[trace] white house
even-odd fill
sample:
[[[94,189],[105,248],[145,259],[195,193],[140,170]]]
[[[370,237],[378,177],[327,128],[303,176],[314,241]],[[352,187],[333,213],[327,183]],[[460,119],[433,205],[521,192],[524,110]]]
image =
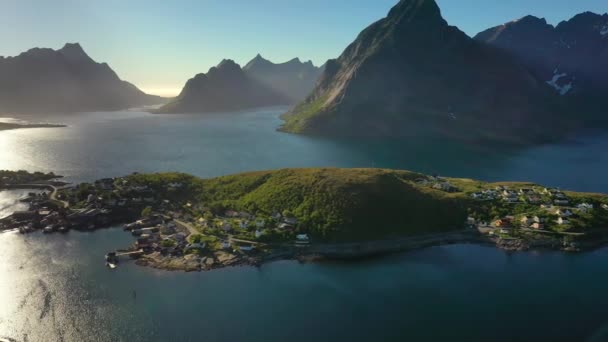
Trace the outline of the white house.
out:
[[[602,204],[602,208],[605,210],[608,210],[608,204]]]
[[[255,246],[251,245],[247,245],[249,246],[241,246],[238,248],[242,251],[251,251],[255,249]]]
[[[171,182],[173,183],[169,183],[168,186],[169,188],[174,189],[180,188],[184,185],[182,183],[176,182]]]
[[[569,222],[567,218],[565,217],[559,217],[557,221],[558,224],[562,225],[569,224]]]
[[[261,230],[256,230],[255,233],[255,237],[257,238],[259,238],[266,232]]]
[[[594,207],[593,204],[586,203],[582,203],[578,205],[577,204],[577,209],[579,209],[581,211],[586,212],[592,210],[593,210]]]

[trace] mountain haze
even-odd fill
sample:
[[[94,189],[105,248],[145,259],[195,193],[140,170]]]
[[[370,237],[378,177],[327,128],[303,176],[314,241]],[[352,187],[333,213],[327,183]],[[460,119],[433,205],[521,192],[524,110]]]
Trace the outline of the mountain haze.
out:
[[[105,63],[97,63],[87,55],[80,45],[76,44],[66,44],[63,48],[56,50],[45,48],[34,48],[15,57],[0,57],[0,111],[7,112],[21,112],[30,113],[63,111],[68,112],[114,110],[146,105],[152,105],[162,103],[164,99],[160,97],[145,94],[132,84],[120,79],[112,69]]]
[[[286,121],[282,129],[291,132],[326,135],[369,136],[446,136],[468,140],[491,140],[521,143],[551,139],[552,135],[562,134],[571,123],[557,114],[561,101],[545,82],[541,81],[508,54],[472,39],[455,27],[448,25],[441,15],[440,10],[434,0],[402,0],[390,10],[388,16],[365,29],[338,59],[328,61],[319,81],[309,98],[283,117]],[[550,131],[545,129],[547,120],[551,121],[553,126]]]
[[[294,103],[304,100],[310,93],[314,87],[322,71],[322,68],[315,67],[311,61],[303,62],[296,58],[284,63],[275,64],[263,58],[259,53],[254,59],[247,63],[243,70],[250,76],[288,97]]]
[[[188,81],[179,95],[173,100],[156,111],[158,113],[197,113],[228,112],[267,106],[286,105],[290,103],[289,99],[284,95],[247,75],[238,64],[231,60],[223,60],[219,65],[210,69],[207,74],[200,73]]]

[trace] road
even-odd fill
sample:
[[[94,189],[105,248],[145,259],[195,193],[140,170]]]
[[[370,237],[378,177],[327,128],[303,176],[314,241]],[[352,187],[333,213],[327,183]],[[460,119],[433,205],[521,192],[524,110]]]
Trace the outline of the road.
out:
[[[190,224],[187,223],[176,219],[174,220],[177,225],[181,226],[186,229],[190,232],[190,235],[195,234],[200,234],[200,233],[195,227]]]
[[[63,206],[63,208],[67,208],[69,207],[69,203],[67,201],[59,200],[57,198],[57,194],[59,190],[60,189],[52,185],[49,185],[49,186],[52,190],[52,191],[49,198],[53,201],[55,201],[61,203]]]

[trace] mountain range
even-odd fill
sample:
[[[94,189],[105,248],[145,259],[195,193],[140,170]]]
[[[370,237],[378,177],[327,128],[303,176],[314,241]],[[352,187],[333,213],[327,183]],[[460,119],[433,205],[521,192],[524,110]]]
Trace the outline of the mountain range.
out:
[[[525,143],[549,141],[563,136],[585,124],[569,111],[576,108],[550,84],[532,68],[508,51],[487,43],[487,39],[473,39],[445,21],[435,0],[401,0],[386,17],[366,28],[346,49],[339,58],[328,61],[318,83],[310,96],[284,116],[283,130],[298,133],[339,136],[441,136],[474,141],[495,141],[511,143]],[[605,28],[600,28],[596,36],[601,37]]]
[[[478,34],[475,39],[497,47],[511,54],[529,68],[537,77],[545,82],[559,94],[567,97],[576,102],[576,108],[581,112],[597,112],[597,109],[604,109],[608,101],[605,96],[608,92],[608,14],[601,15],[589,12],[584,12],[555,26],[548,24],[546,20],[533,16],[528,16],[487,30]]]
[[[66,44],[63,48],[56,50],[45,48],[34,48],[15,57],[0,57],[0,111],[22,113],[57,112],[74,112],[112,110],[124,109],[139,106],[159,104],[165,102],[163,98],[146,94],[132,84],[120,79],[114,71],[105,63],[97,63],[87,55],[80,45],[76,44]]]
[[[255,58],[245,65],[243,69],[247,74],[268,86],[288,97],[294,104],[305,99],[314,87],[324,67],[315,67],[311,61],[303,62],[296,58],[284,63],[275,64],[264,58],[258,54]]]
[[[188,81],[178,96],[154,112],[159,113],[207,113],[236,111],[260,107],[290,104],[291,100],[287,96],[246,74],[238,64],[231,60],[225,59],[215,67],[211,68],[206,74],[202,73],[197,75]]]

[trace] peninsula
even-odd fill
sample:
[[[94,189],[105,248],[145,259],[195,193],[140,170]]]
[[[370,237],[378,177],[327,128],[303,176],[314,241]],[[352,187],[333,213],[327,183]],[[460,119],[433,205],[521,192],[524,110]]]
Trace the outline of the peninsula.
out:
[[[30,128],[48,128],[67,127],[64,125],[50,124],[40,123],[42,124],[18,123],[14,123],[0,122],[0,131],[7,130],[19,129]]]
[[[123,228],[134,236],[133,244],[105,255],[109,265],[116,266],[120,259],[130,257],[137,259],[137,264],[171,270],[199,271],[234,265],[256,265],[275,259],[357,258],[442,244],[467,242],[490,244],[509,250],[545,248],[569,251],[580,251],[600,246],[608,240],[608,195],[565,191],[525,182],[488,183],[474,180],[433,176],[402,170],[367,169],[310,168],[253,172],[210,179],[202,179],[182,173],[137,174],[61,188],[35,202],[36,206],[29,214],[17,213],[1,222],[5,229],[19,228],[23,233],[42,228],[47,233],[72,229],[90,230],[128,223]]]

